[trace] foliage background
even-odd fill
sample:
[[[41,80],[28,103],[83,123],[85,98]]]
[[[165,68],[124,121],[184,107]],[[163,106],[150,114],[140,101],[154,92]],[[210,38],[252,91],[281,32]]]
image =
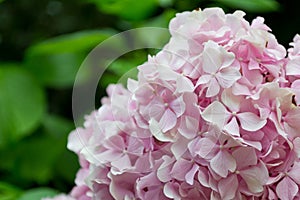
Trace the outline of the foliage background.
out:
[[[60,192],[67,192],[71,190],[78,167],[77,157],[66,149],[67,137],[69,132],[74,129],[71,106],[72,88],[76,73],[81,63],[90,50],[102,41],[119,32],[138,27],[167,27],[169,20],[178,12],[214,6],[222,7],[226,12],[232,12],[236,9],[243,9],[247,14],[246,19],[251,20],[258,15],[263,16],[281,43],[288,48],[288,44],[296,33],[300,31],[299,1],[295,0],[284,1],[266,0],[125,0],[40,0],[36,1],[22,0],[0,0],[0,165],[0,200],[37,200],[44,196],[52,196]],[[105,87],[110,83],[116,82],[124,73],[145,61],[151,50],[140,50],[126,54],[113,63],[104,74],[99,83],[97,94],[96,104],[100,106],[100,97],[105,95]],[[143,36],[149,38],[149,42],[164,43],[166,38]]]

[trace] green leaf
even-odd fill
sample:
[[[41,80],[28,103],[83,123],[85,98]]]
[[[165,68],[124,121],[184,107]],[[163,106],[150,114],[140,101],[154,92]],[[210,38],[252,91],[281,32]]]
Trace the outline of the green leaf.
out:
[[[116,75],[111,73],[105,73],[101,78],[100,82],[98,83],[100,84],[102,88],[106,88],[109,84],[116,83],[118,82],[119,78],[120,77]]]
[[[70,183],[73,183],[75,179],[75,176],[80,166],[79,167],[78,157],[76,154],[70,151],[65,148],[65,150],[60,155],[58,159],[55,164],[55,173],[56,177],[60,177],[64,179]],[[54,180],[56,181],[59,179],[57,178]]]
[[[29,139],[25,142],[18,145],[18,152],[16,162],[17,166],[16,167],[20,173],[21,176],[28,180],[32,180],[36,181],[40,183],[45,183],[51,179],[54,174],[54,170],[56,163],[61,156],[66,150],[67,141],[67,137],[69,133],[74,127],[73,123],[61,117],[53,115],[46,115],[43,121],[42,128],[42,134]],[[22,153],[26,151],[26,154]]]
[[[158,0],[160,6],[165,7],[169,7],[173,5],[175,0]]]
[[[44,132],[59,140],[66,140],[67,137],[70,132],[71,131],[75,128],[74,125],[74,123],[62,117],[54,115],[46,115],[43,121],[43,128]]]
[[[41,200],[41,198],[49,197],[53,197],[58,194],[58,192],[52,189],[48,188],[36,188],[26,191],[23,195],[22,193],[21,197],[17,199],[20,200]]]
[[[111,30],[100,30],[96,31],[83,31],[79,32],[56,37],[32,46],[26,51],[25,60],[25,64],[28,69],[38,78],[40,82],[46,86],[57,88],[64,88],[72,86],[74,82],[78,69],[89,52],[101,42],[114,34],[115,32]]]
[[[41,120],[43,115],[45,111],[45,99],[44,92],[38,83],[28,72],[21,68],[14,65],[8,65],[0,64],[0,122],[0,148],[10,143],[18,140],[31,133],[37,126]]]
[[[246,11],[253,12],[271,12],[279,10],[280,6],[280,4],[275,0],[243,0],[245,1],[239,0],[213,0],[235,9],[242,9]]]
[[[17,188],[9,184],[4,182],[0,182],[0,199],[3,200],[13,200],[17,199],[17,198],[21,193],[21,191]]]
[[[96,4],[100,11],[104,13],[106,13],[116,15],[126,20],[140,20],[145,19],[153,14],[155,10],[156,10],[159,4],[159,0],[144,0],[140,1],[132,0],[88,0],[91,2]]]
[[[72,33],[55,37],[34,45],[29,48],[26,52],[28,56],[31,56],[43,54],[47,54],[68,53],[89,50],[94,47],[101,42],[116,33],[115,32],[115,31],[108,29],[106,30],[89,30]]]
[[[157,27],[168,28],[170,20],[174,17],[175,17],[176,12],[175,10],[167,9],[169,10],[165,10],[162,14],[158,16],[147,20],[140,23],[139,23],[137,27]],[[169,33],[168,35],[168,39],[170,37]],[[149,39],[149,37],[146,38]]]
[[[41,184],[46,183],[52,178],[53,174],[53,169],[55,162],[65,147],[65,141],[60,141],[43,135],[39,137],[35,137],[19,145],[14,169],[19,172],[20,176],[27,180],[35,181]]]
[[[78,158],[75,154],[66,149],[67,142],[67,138],[70,132],[75,128],[73,123],[70,121],[59,116],[51,115],[47,115],[43,123],[43,128],[44,132],[59,141],[63,141],[62,143],[63,149],[56,159],[54,163],[53,168],[54,174],[56,178],[55,182],[59,181],[57,177],[58,175],[69,182],[74,182],[76,172],[79,169]]]
[[[73,123],[68,120],[58,116],[52,115],[47,115],[44,119],[42,125],[36,134],[26,138],[18,143],[2,150],[0,156],[0,160],[6,160],[0,163],[0,169],[5,170],[10,178],[9,180],[18,180],[22,186],[24,184],[37,183],[44,184],[55,178],[57,165],[63,164],[62,168],[70,169],[69,177],[63,177],[65,180],[75,174],[75,170],[79,168],[73,155],[69,154],[65,155],[67,142],[67,137],[69,133],[74,127]],[[62,162],[61,158],[63,155],[65,160],[71,162]],[[65,181],[60,179],[54,181]],[[75,165],[70,167],[67,165]]]
[[[31,72],[34,73],[43,85],[57,88],[61,88],[70,87],[73,83],[75,79],[76,75],[81,63],[86,55],[79,53],[60,53],[62,54],[44,55],[37,55],[27,59],[26,64]]]

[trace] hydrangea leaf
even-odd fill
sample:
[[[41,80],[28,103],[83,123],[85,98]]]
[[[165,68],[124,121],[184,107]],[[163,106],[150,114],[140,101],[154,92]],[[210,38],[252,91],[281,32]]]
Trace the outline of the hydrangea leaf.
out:
[[[65,155],[66,150],[65,148],[67,141],[67,136],[70,131],[74,127],[72,123],[64,118],[53,115],[46,115],[41,126],[42,132],[39,137],[35,137],[23,143],[18,146],[18,164],[20,173],[25,179],[29,180],[33,180],[41,183],[46,182],[52,178],[52,175],[56,173],[55,170],[61,170],[57,166],[58,159],[63,156],[67,160],[71,160],[67,157],[71,155]],[[28,151],[28,155],[22,155],[23,151]],[[77,167],[76,163],[73,159],[74,167]],[[70,172],[74,172],[74,170],[70,168]],[[55,147],[52,145],[55,144]]]
[[[83,61],[89,52],[101,42],[114,34],[115,32],[111,30],[94,30],[92,31],[83,31],[75,33],[59,36],[55,38],[49,39],[40,43],[34,45],[27,49],[25,56],[25,65],[39,80],[43,84],[50,87],[59,88],[63,88],[68,87],[73,85],[77,72]]]
[[[96,4],[100,11],[109,14],[117,15],[123,19],[128,20],[140,20],[145,19],[150,16],[155,11],[158,6],[159,2],[156,0],[146,0],[142,1],[130,0],[88,0],[91,2]]]
[[[29,181],[35,181],[39,183],[45,183],[52,178],[53,174],[53,168],[56,160],[60,156],[64,149],[64,141],[55,140],[53,138],[42,135],[42,136],[31,139],[23,143],[18,145],[17,150],[17,156],[15,166],[15,170],[17,170],[21,177]],[[22,153],[26,151],[26,154]]]
[[[16,200],[39,200],[44,197],[54,197],[58,192],[52,189],[48,188],[36,188],[27,191],[20,196],[21,197]]]
[[[11,185],[5,182],[0,182],[0,194],[1,200],[13,200],[17,199],[17,197],[21,194],[21,190],[20,190],[14,186]]]
[[[27,135],[35,129],[41,120],[45,110],[45,99],[44,92],[40,86],[37,82],[28,72],[23,69],[19,67],[10,65],[6,65],[6,66],[2,64],[0,68],[0,114],[0,148],[10,143],[18,140],[22,138]]]
[[[46,183],[50,180],[55,179],[56,183],[62,181],[57,178],[57,174],[63,174],[62,179],[67,180],[74,179],[75,172],[78,168],[78,163],[73,154],[66,149],[67,137],[71,129],[74,128],[71,122],[63,118],[53,115],[49,116],[45,116],[42,125],[35,134],[3,150],[0,156],[0,160],[5,160],[7,161],[0,164],[0,168],[6,171],[8,176],[13,177],[21,182],[25,185],[33,182],[42,183]]]
[[[216,2],[221,3],[232,8],[242,9],[246,11],[255,12],[269,12],[276,11],[279,9],[280,5],[276,0],[262,0],[264,1],[258,0],[250,0],[246,1],[236,0],[215,0]]]
[[[62,141],[61,143],[60,143],[62,147],[65,147],[67,142],[67,137],[70,131],[74,128],[74,124],[70,121],[66,119],[59,116],[53,115],[48,115],[43,122],[43,124],[44,132],[57,140]],[[65,148],[64,149],[58,156],[54,161],[54,165],[52,169],[56,175],[56,176],[61,177],[66,180],[70,182],[73,182],[76,172],[79,169],[78,158],[75,156],[76,155]]]

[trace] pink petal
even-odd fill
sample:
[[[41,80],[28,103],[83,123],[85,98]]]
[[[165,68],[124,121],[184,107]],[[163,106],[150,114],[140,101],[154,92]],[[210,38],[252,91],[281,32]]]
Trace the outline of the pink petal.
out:
[[[292,90],[295,94],[295,99],[297,103],[298,106],[300,103],[300,80],[298,80],[300,79],[296,80],[293,82],[291,86]]]
[[[76,200],[72,194],[70,195],[60,194],[54,197],[50,197],[52,198],[49,197],[43,198],[40,200]],[[90,199],[84,195],[84,198],[82,195],[81,198],[89,199],[88,200]],[[108,198],[108,200],[113,200],[110,198]],[[86,192],[87,191],[83,192],[86,193]]]
[[[180,134],[188,139],[192,139],[198,132],[199,121],[196,119],[192,117],[188,116],[183,116],[180,121],[180,128],[179,126],[178,130]]]
[[[219,146],[215,142],[208,138],[201,138],[198,142],[196,148],[190,149],[190,151],[192,151],[199,155],[201,158],[205,158],[208,159],[213,156],[216,152],[216,150],[218,147]]]
[[[198,173],[198,177],[199,183],[206,187],[210,187],[209,180],[208,170],[202,167],[200,169],[199,167]]]
[[[289,111],[286,115],[284,119],[288,124],[290,126],[295,129],[300,130],[300,108],[298,107],[296,107],[296,108]],[[287,106],[290,107],[290,102],[289,103],[288,101]]]
[[[268,185],[269,185],[273,184],[277,182],[284,177],[284,174],[279,174],[275,177],[269,177],[267,182],[265,183]]]
[[[76,185],[85,185],[85,178],[89,176],[89,172],[90,173],[88,169],[82,168],[77,172],[75,180],[75,182]]]
[[[174,71],[170,68],[168,67],[170,66],[166,66],[159,64],[161,65],[157,65],[157,70],[159,73],[161,79],[164,80],[176,80],[178,76],[178,73]]]
[[[240,171],[240,176],[243,178],[247,185],[249,190],[254,193],[259,193],[263,191],[263,188],[266,183],[267,183],[268,179],[268,171],[266,167],[262,164],[261,165],[261,162],[259,166],[252,167],[248,169]]]
[[[238,113],[237,116],[240,121],[241,125],[241,126],[244,130],[251,131],[256,131],[264,127],[267,122],[267,120],[266,119],[262,119],[253,113],[249,112],[246,112],[242,113]]]
[[[144,105],[149,103],[150,100],[152,100],[154,95],[153,91],[154,89],[152,88],[150,84],[143,84],[142,86],[138,87],[135,91],[134,95],[136,99],[138,99],[140,103],[144,104]],[[144,98],[146,96],[149,98]]]
[[[286,75],[299,75],[300,73],[300,59],[298,58],[299,59],[295,59],[288,62],[286,66]]]
[[[175,159],[165,155],[162,158],[163,162],[160,166],[157,171],[157,175],[158,179],[162,182],[167,182],[172,179],[170,173],[173,166],[173,164],[175,160]]]
[[[191,80],[186,77],[182,75],[178,75],[178,77],[176,81],[176,92],[180,93],[187,92],[193,92],[194,90],[194,86]]]
[[[197,107],[198,97],[195,93],[184,93],[183,95],[183,99],[186,105],[185,110],[185,115],[188,116],[195,118],[198,122],[199,121],[200,115],[200,110],[198,106]]]
[[[163,142],[167,142],[174,141],[174,138],[170,136],[169,135],[164,133],[161,128],[159,123],[154,119],[152,119],[154,118],[150,119],[149,124],[149,128],[152,135],[158,140]]]
[[[148,171],[151,167],[152,169],[153,165],[151,153],[147,153],[149,154],[145,154],[139,157],[136,161],[134,166],[136,171],[139,172],[143,172]]]
[[[166,132],[171,129],[175,126],[177,122],[177,118],[174,112],[173,112],[169,109],[167,109],[164,113],[162,117],[159,122],[159,126],[160,126],[163,132]]]
[[[171,176],[176,179],[182,181],[186,180],[185,179],[186,174],[190,171],[193,165],[194,164],[190,161],[180,158],[180,159],[176,161],[171,171]]]
[[[247,139],[239,138],[234,138],[238,141],[239,141],[244,144],[248,145],[249,147],[253,147],[259,151],[263,150],[262,149],[262,145],[261,142],[257,141],[245,140]]]
[[[104,143],[103,144],[103,145],[105,148],[114,150],[119,151],[123,151],[125,148],[125,146],[123,138],[119,135],[114,135],[116,136],[111,137]]]
[[[203,66],[203,70],[207,73],[213,74],[217,72],[221,66],[222,64],[222,58],[218,49],[219,47],[219,45],[214,42],[210,41],[208,41],[205,45],[204,49],[202,53]]]
[[[112,174],[117,175],[117,174],[121,174],[125,171],[130,169],[134,169],[133,168],[131,164],[131,162],[127,154],[124,155],[118,159],[112,162],[111,163],[112,167],[114,167],[118,170],[111,170]]]
[[[257,163],[257,158],[255,150],[252,148],[245,148],[241,147],[237,149],[232,153],[232,154],[235,159],[237,163],[238,169],[242,169],[247,167],[249,166],[256,165]]]
[[[299,159],[300,157],[300,137],[296,137],[298,138],[295,138],[293,142],[294,146],[294,150],[296,153]]]
[[[239,137],[240,136],[240,132],[239,129],[240,129],[236,119],[236,117],[233,117],[228,124],[225,125],[223,129],[224,130],[229,134],[235,136]]]
[[[122,156],[122,153],[114,150],[108,149],[110,150],[107,150],[98,154],[96,156],[92,156],[96,158],[93,159],[95,159],[101,163],[105,163],[114,161],[118,159]],[[90,155],[90,152],[86,152],[89,153]]]
[[[187,139],[183,137],[182,137],[178,139],[177,142],[172,144],[171,149],[171,150],[173,154],[177,160],[186,152],[188,148],[188,144],[190,140]]]
[[[268,194],[269,192],[268,197],[270,199],[277,199],[278,198],[274,191],[272,189],[268,188]]]
[[[127,87],[130,92],[134,93],[138,88],[138,81],[134,80],[135,79],[128,78],[127,83]]]
[[[77,128],[77,129],[71,132],[68,137],[68,141],[67,148],[77,153],[79,153],[83,148],[87,146],[89,138],[91,137],[92,132],[86,131],[85,130],[81,128]]]
[[[159,199],[165,199],[161,189],[162,185],[163,186],[161,182],[157,179],[156,174],[152,172],[152,173],[149,174],[138,179],[137,182],[136,186],[137,192],[139,196],[138,197],[142,199],[148,200]]]
[[[259,63],[251,58],[250,59],[248,66],[250,67],[247,67],[251,70],[257,69],[255,70],[259,69],[258,70],[260,69]]]
[[[114,198],[116,200],[124,200],[124,197],[127,196],[131,197],[133,200],[134,196],[134,191],[131,189],[133,188],[138,177],[138,175],[133,173],[123,173],[125,174],[118,175],[108,174],[108,176],[111,180],[111,182],[109,188],[110,193]]]
[[[202,118],[208,122],[215,124],[221,129],[222,129],[229,115],[228,111],[226,109],[223,104],[222,105],[219,101],[215,101],[209,105],[202,113]]]
[[[163,189],[163,193],[164,193],[166,197],[176,200],[180,200],[181,198],[179,194],[179,185],[180,184],[176,183],[169,182],[165,184]]]
[[[197,87],[202,84],[206,84],[213,78],[212,75],[203,75],[197,80],[196,87]]]
[[[210,164],[211,168],[220,176],[226,178],[228,174],[228,171],[234,172],[237,166],[236,167],[236,162],[234,158],[226,151],[221,150],[211,161]]]
[[[128,141],[128,145],[127,149],[129,153],[134,155],[139,156],[143,154],[144,147],[142,141],[137,138],[133,137],[129,137]]]
[[[157,120],[161,118],[165,110],[165,107],[161,101],[157,99],[155,99],[151,101],[145,108],[146,109],[141,110],[141,114],[144,116],[148,116],[149,118],[153,118]]]
[[[229,68],[224,68],[226,69],[222,69],[219,73],[217,73],[216,77],[220,85],[224,88],[228,88],[232,86],[235,82],[241,78],[241,75],[239,71],[235,69]]]
[[[236,95],[251,95],[251,93],[248,87],[247,86],[242,84],[238,82],[237,81],[234,85],[233,83],[232,90],[233,94]]]
[[[224,179],[221,179],[218,184],[218,189],[221,196],[221,199],[235,199],[236,195],[236,192],[238,188],[238,182],[237,178],[235,174],[233,174],[228,177]]]
[[[288,177],[285,177],[279,182],[276,188],[276,192],[278,196],[281,200],[290,200],[294,199],[294,198],[297,194],[299,189],[297,185],[293,180]]]
[[[108,185],[106,185],[100,184],[102,185],[97,185],[97,188],[95,192],[95,196],[99,199],[111,200],[115,200],[114,199],[109,192],[109,188]],[[80,198],[77,200],[90,200],[90,197],[87,198],[89,199]],[[87,194],[88,195],[89,195],[88,191]]]
[[[288,174],[296,183],[300,185],[300,163],[299,161],[294,163],[292,168],[288,173]]]
[[[251,26],[251,27],[267,31],[271,31],[271,30],[268,26],[264,24],[264,18],[262,17],[257,17],[252,21]]]
[[[176,115],[178,117],[180,117],[185,111],[185,103],[182,96],[179,97],[169,103],[169,106]],[[187,103],[189,103],[188,101]]]
[[[212,78],[208,85],[208,88],[206,93],[206,97],[212,97],[218,94],[220,90],[220,88],[219,84],[216,79],[217,78]]]
[[[194,164],[192,168],[185,176],[185,180],[188,184],[193,185],[194,183],[194,179],[195,175],[197,172],[199,168],[199,166],[195,164]]]
[[[241,102],[245,99],[241,96],[237,96],[233,94],[231,89],[225,89],[222,93],[221,98],[223,104],[232,112],[237,112],[240,110],[240,106]]]

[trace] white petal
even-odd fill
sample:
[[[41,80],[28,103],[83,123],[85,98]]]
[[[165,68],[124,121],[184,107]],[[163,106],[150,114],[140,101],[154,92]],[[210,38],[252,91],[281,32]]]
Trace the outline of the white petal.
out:
[[[234,69],[233,69],[228,68],[224,69],[218,73],[217,72],[216,77],[220,85],[224,88],[228,88],[232,86],[235,82],[241,78],[241,75],[239,71]]]
[[[150,131],[154,137],[160,141],[165,142],[169,142],[174,141],[174,138],[173,138],[166,134],[164,134],[159,124],[155,119],[151,118],[149,122],[149,127]]]
[[[228,134],[239,137],[240,136],[239,127],[237,122],[236,117],[233,117],[228,124],[225,125],[223,130],[225,130]]]
[[[215,96],[219,93],[220,89],[219,83],[217,82],[216,78],[212,78],[208,85],[208,88],[206,93],[206,97],[211,97]]]
[[[167,109],[164,113],[159,122],[159,124],[163,132],[166,132],[173,128],[175,127],[173,126],[175,126],[177,122],[177,118],[174,112],[173,112],[169,109]]]
[[[223,104],[218,101],[215,101],[209,105],[201,114],[203,119],[206,120],[206,121],[216,125],[221,129],[223,129],[223,127],[229,116],[229,114]]]
[[[249,112],[243,112],[245,113],[241,113],[237,114],[238,119],[240,120],[241,126],[244,130],[251,131],[256,131],[264,127],[267,122],[267,120],[266,119],[262,119],[253,113]]]
[[[211,160],[210,164],[211,168],[220,176],[225,178],[226,177],[227,177],[229,171],[233,172],[236,168],[236,162],[234,158],[226,151],[221,151]]]

